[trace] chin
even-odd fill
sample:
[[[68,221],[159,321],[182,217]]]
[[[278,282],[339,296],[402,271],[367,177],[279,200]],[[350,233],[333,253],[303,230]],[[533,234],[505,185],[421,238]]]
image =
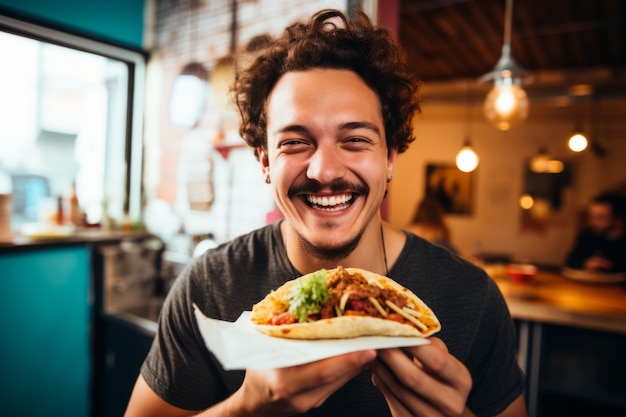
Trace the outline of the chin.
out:
[[[332,261],[344,259],[352,253],[360,241],[361,236],[360,233],[357,237],[351,240],[344,239],[340,241],[335,240],[331,237],[318,241],[307,240],[304,236],[299,235],[300,242],[304,250],[312,256],[319,259],[327,261]]]

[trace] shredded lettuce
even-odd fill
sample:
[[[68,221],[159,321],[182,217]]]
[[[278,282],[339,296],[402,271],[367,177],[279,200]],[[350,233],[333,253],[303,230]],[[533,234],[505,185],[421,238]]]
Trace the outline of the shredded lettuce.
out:
[[[289,311],[299,322],[305,322],[310,314],[319,312],[322,305],[328,301],[329,297],[327,284],[328,276],[325,269],[321,269],[311,275],[307,278],[299,281],[291,288],[288,295],[288,299],[290,304]]]

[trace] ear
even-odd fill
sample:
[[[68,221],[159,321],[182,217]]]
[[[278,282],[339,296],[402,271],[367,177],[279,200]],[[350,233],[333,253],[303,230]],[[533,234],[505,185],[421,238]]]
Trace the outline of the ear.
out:
[[[388,167],[387,176],[389,182],[393,177],[395,170],[396,163],[398,155],[398,149],[397,147],[393,147],[389,149],[388,156]]]
[[[260,161],[264,177],[268,178],[269,176],[269,161],[267,153],[263,148],[264,147],[257,147],[256,149],[259,161]]]

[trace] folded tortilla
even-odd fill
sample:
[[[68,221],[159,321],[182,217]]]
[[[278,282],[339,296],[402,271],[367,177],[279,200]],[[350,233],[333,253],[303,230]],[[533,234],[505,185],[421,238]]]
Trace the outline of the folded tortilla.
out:
[[[400,296],[406,298],[406,306],[400,311],[387,305],[382,307],[390,313],[400,313],[405,319],[403,323],[381,317],[350,315],[343,315],[298,323],[275,325],[271,323],[272,317],[288,311],[289,307],[288,295],[291,288],[300,280],[305,280],[313,274],[308,274],[296,279],[287,282],[277,289],[269,294],[261,301],[253,306],[250,320],[254,328],[261,332],[272,336],[293,339],[339,339],[366,336],[405,336],[426,337],[438,332],[441,328],[440,322],[430,308],[413,292],[391,279],[359,268],[338,268],[326,271],[330,279],[335,274],[357,274],[366,279],[370,285],[391,290]],[[384,302],[378,303],[380,307]]]

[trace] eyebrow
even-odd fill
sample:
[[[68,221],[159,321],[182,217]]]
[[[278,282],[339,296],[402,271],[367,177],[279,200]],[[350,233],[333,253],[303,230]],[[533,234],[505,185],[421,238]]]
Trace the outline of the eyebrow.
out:
[[[358,122],[351,122],[344,124],[341,126],[341,130],[346,130],[365,129],[369,130],[376,134],[376,135],[380,137],[380,131],[378,127],[374,124],[369,122],[360,122],[356,121]]]
[[[359,121],[355,121],[342,124],[339,129],[341,131],[346,131],[360,129],[366,129],[371,131],[380,137],[380,129],[374,124],[369,122]],[[311,134],[309,129],[302,125],[288,125],[275,131],[275,133],[281,133],[292,132],[301,133],[309,135]]]

